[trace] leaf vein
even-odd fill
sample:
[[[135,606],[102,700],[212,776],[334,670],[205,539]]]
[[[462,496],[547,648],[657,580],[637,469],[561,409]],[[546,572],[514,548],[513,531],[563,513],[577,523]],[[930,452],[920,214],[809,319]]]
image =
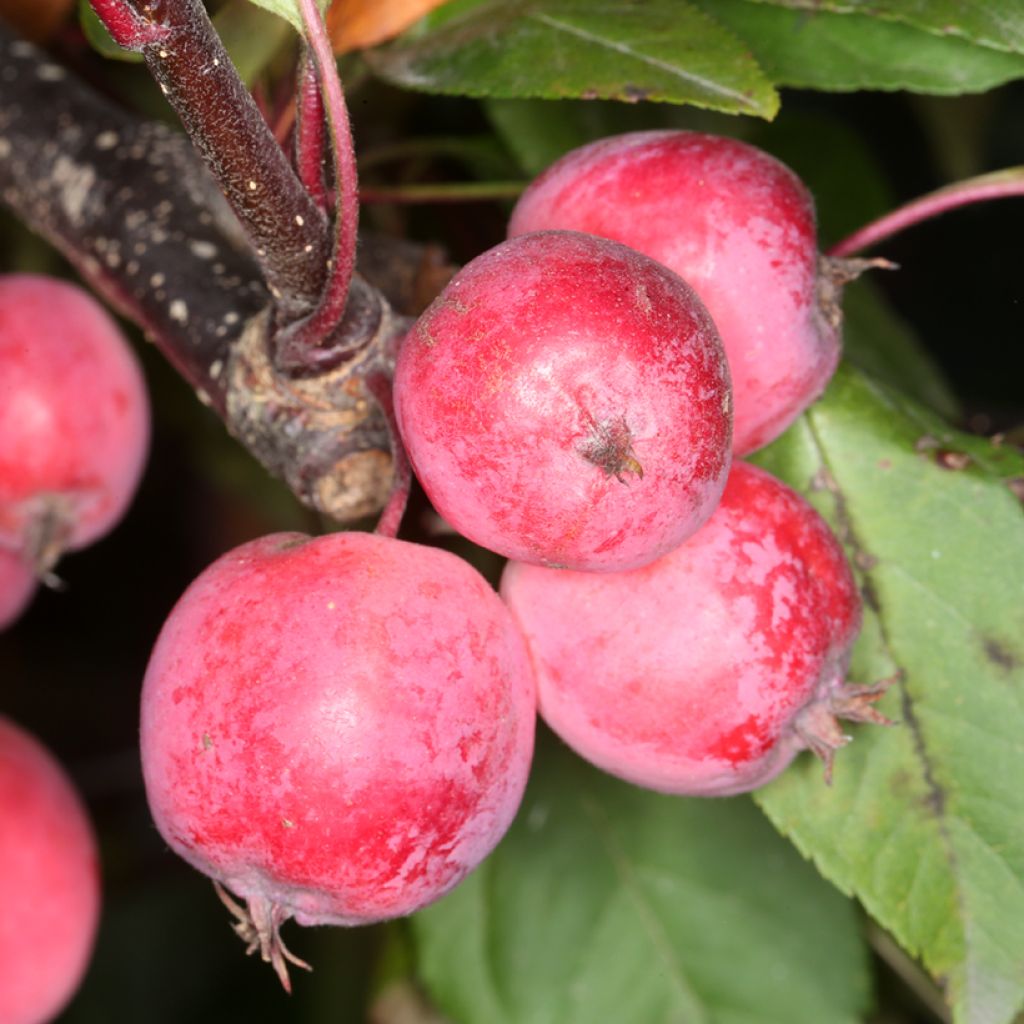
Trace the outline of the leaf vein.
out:
[[[528,16],[535,20],[558,31],[562,31],[588,42],[623,54],[633,59],[667,73],[683,81],[687,81],[697,86],[709,94],[727,97],[755,111],[757,106],[748,95],[738,90],[732,89],[704,76],[690,72],[668,62],[638,51],[627,45],[594,34],[546,14],[535,13]]]

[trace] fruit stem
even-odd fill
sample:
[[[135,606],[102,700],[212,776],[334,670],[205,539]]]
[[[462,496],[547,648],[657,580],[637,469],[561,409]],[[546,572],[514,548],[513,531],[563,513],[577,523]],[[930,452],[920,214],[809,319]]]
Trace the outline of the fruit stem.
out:
[[[313,66],[329,133],[325,139],[322,130],[309,141],[329,144],[333,162],[333,191],[335,196],[332,252],[325,281],[315,309],[306,317],[282,329],[275,339],[275,363],[279,369],[290,371],[314,370],[336,365],[365,342],[361,337],[347,344],[324,344],[342,321],[354,270],[358,224],[358,185],[355,156],[349,116],[340,79],[323,20],[315,0],[299,0],[299,8],[307,36],[306,66]],[[299,174],[308,175],[312,172],[313,153],[300,154],[304,165]],[[304,105],[309,102],[307,82],[300,82],[301,98]],[[316,105],[306,112],[307,118],[317,115]]]
[[[859,252],[893,236],[903,230],[953,209],[991,200],[1024,195],[1024,166],[1017,166],[963,180],[931,192],[889,212],[858,230],[828,250],[827,255],[835,257],[844,257]]]
[[[328,193],[324,175],[324,156],[326,147],[323,98],[318,80],[315,62],[307,49],[303,54],[298,74],[297,95],[295,109],[295,161],[297,172],[306,190],[326,215],[329,207]]]
[[[392,380],[383,374],[376,374],[367,378],[367,389],[377,400],[388,426],[390,443],[393,460],[393,480],[391,492],[379,519],[374,532],[382,536],[397,538],[407,506],[411,488],[412,476],[411,467],[398,430],[394,410]]]
[[[102,0],[94,8],[111,32],[140,53],[209,168],[213,173],[252,244],[283,319],[289,321],[308,312],[321,294],[326,276],[328,239],[323,215],[298,178],[234,68],[203,7],[200,0]]]

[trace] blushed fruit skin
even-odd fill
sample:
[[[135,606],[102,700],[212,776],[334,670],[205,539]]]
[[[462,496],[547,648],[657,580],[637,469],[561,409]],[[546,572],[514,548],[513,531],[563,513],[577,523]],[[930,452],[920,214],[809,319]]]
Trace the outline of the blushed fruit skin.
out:
[[[721,495],[730,462],[731,396],[727,366],[715,328],[693,290],[668,269],[626,247],[576,232],[541,232],[498,245],[466,265],[416,323],[400,349],[395,378],[396,417],[415,472],[437,511],[466,537],[498,553],[524,561],[594,571],[617,571],[646,564],[673,548],[705,522]]]
[[[336,533],[312,539],[300,534],[276,534],[247,543],[219,559],[193,582],[170,614],[151,656],[142,693],[141,751],[147,795],[157,827],[170,846],[191,864],[277,919],[293,916],[302,924],[356,925],[408,914],[451,889],[498,843],[518,808],[531,761],[536,714],[534,678],[521,633],[495,592],[468,564],[445,552],[370,534]]]
[[[781,772],[805,744],[792,727],[799,712],[843,683],[851,646],[860,626],[860,600],[844,552],[827,525],[801,497],[764,471],[737,461],[717,512],[696,536],[654,564],[629,573],[606,575],[563,572],[510,562],[501,581],[501,593],[526,632],[537,672],[540,714],[560,737],[583,757],[612,774],[648,788],[679,795],[724,796],[757,788]]]
[[[100,909],[100,888],[96,843],[83,805],[66,774],[50,753],[33,737],[7,718],[0,717],[0,1020],[5,1024],[43,1024],[56,1018],[78,988],[92,953]]]
[[[43,553],[37,549],[54,542],[61,550],[85,546],[107,532],[122,516],[135,491],[145,461],[149,439],[149,404],[137,361],[115,323],[91,295],[74,285],[41,275],[15,274],[0,277],[0,545],[23,553],[33,562]],[[40,531],[56,531],[61,535],[39,538]]]
[[[19,556],[0,547],[0,631],[13,624],[27,606],[35,591],[37,584],[34,572]]]
[[[736,455],[748,454],[772,441],[821,393],[839,363],[840,337],[834,306],[822,307],[814,205],[809,193],[794,173],[763,151],[733,139],[686,131],[647,131],[614,136],[571,151],[543,173],[524,191],[513,212],[508,229],[510,237],[542,229],[568,229],[588,232],[627,244],[668,266],[692,285],[707,307],[721,335],[732,373],[735,407],[733,444]]]

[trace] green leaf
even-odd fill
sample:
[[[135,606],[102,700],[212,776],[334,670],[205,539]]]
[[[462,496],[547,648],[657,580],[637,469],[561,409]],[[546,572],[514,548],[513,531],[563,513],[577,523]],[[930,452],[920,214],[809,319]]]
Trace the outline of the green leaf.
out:
[[[960,1024],[1009,1024],[1024,1003],[1024,670],[1024,514],[1008,482],[1024,478],[1024,457],[1005,447],[952,431],[928,411],[845,366],[821,401],[757,461],[809,494],[852,547],[864,581],[867,617],[850,674],[867,682],[899,671],[901,676],[880,707],[900,723],[894,728],[854,727],[855,740],[837,756],[834,786],[825,788],[815,767],[800,761],[755,797],[774,823],[841,889],[858,897],[871,914],[948,986],[948,997]],[[969,457],[967,468],[954,470],[950,452]]]
[[[860,1020],[868,995],[865,957],[854,908],[772,831],[747,798],[705,801],[660,796],[611,779],[551,741],[541,743],[528,792],[516,823],[494,854],[453,893],[413,918],[422,977],[445,1012],[462,1024],[649,1024],[673,1020],[695,1024],[836,1024]]]
[[[941,36],[957,36],[994,49],[1024,53],[1024,7],[1019,0],[758,0],[776,5],[813,10],[826,10],[841,13],[862,13],[871,17],[893,19]]]
[[[301,36],[305,38],[305,32],[297,0],[250,0],[253,4],[289,22],[292,26]],[[329,0],[319,0],[318,6],[324,11]]]
[[[250,0],[257,6],[289,22],[298,33],[304,36],[304,30],[298,8],[292,0]]]
[[[267,11],[245,0],[231,0],[218,9],[213,19],[215,27],[242,81],[249,87],[262,74],[281,49],[294,38],[286,25],[281,19],[268,15]]]
[[[393,44],[365,55],[376,73],[398,84],[425,91],[500,98],[601,98],[634,101],[645,99],[692,104],[712,109],[772,117],[778,108],[778,97],[742,42],[684,0],[454,0],[435,11]]]
[[[906,24],[859,15],[790,9],[748,0],[693,0],[701,9],[745,41],[770,79],[777,85],[844,91],[860,89],[907,90],[944,95],[982,91],[1024,75],[1024,57],[979,46],[953,36],[941,37]]]

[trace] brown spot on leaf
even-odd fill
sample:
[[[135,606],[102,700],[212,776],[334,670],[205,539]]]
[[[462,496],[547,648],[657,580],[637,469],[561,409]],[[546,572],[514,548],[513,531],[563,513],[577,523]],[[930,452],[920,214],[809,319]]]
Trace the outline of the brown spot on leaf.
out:
[[[991,663],[1001,669],[1010,672],[1018,668],[1021,664],[1020,658],[998,639],[991,637],[983,637],[983,648],[986,659]]]
[[[648,100],[651,93],[650,89],[638,86],[628,84],[623,88],[622,99],[630,103],[637,103]]]
[[[861,595],[865,604],[876,613],[880,613],[881,605],[875,586],[871,580],[865,579],[861,586]]]
[[[958,471],[965,469],[971,464],[972,460],[971,456],[966,453],[943,448],[935,451],[935,461],[937,465],[944,469]]]

